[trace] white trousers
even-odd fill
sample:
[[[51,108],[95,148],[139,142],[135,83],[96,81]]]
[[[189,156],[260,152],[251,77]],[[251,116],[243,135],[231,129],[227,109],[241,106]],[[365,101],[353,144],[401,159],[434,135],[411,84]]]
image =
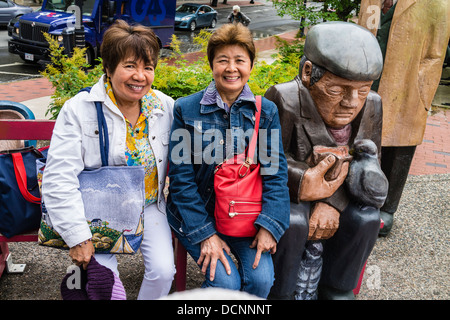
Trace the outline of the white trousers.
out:
[[[169,293],[174,276],[175,270],[171,231],[166,216],[158,210],[156,204],[151,204],[144,209],[144,236],[140,249],[143,256],[145,271],[143,281],[138,296],[138,300],[150,300],[157,299],[166,295]],[[96,254],[95,259],[101,264],[111,269],[119,276],[117,260],[115,254]]]

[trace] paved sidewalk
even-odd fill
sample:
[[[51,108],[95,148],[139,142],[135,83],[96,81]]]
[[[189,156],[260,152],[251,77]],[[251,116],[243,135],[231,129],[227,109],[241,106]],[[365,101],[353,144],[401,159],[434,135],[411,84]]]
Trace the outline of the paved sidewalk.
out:
[[[423,142],[417,148],[399,208],[394,218],[394,226],[389,236],[385,238],[379,238],[369,259],[361,291],[356,299],[363,300],[384,300],[431,299],[446,300],[450,298],[450,258],[449,242],[450,182],[450,150],[448,109],[434,108],[429,116]],[[67,253],[63,251],[41,247],[33,243],[10,243],[10,248],[16,263],[27,263],[25,274],[4,274],[0,279],[0,300],[56,300],[60,299],[59,286],[70,262]],[[53,90],[45,78],[0,84],[0,100],[9,100],[23,103],[34,111],[37,118],[43,118]],[[143,273],[143,264],[141,254],[132,256],[122,256],[118,258],[121,278],[127,291],[127,299],[136,299]],[[189,257],[188,270],[188,289],[198,288],[202,281],[202,275]],[[270,38],[257,41],[259,55],[263,56],[273,50],[275,41]],[[440,98],[441,105],[450,102],[450,95],[445,95]],[[282,37],[291,38],[294,33],[285,33]],[[230,5],[238,1],[229,0]]]

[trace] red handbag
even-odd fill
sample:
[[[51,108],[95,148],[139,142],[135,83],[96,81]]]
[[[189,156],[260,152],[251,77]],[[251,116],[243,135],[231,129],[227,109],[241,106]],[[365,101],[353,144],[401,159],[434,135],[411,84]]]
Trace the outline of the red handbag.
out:
[[[237,237],[253,237],[258,233],[254,223],[262,209],[262,178],[260,172],[260,164],[253,163],[258,134],[259,124],[261,109],[261,96],[256,96],[255,128],[247,150],[248,152],[246,157],[246,152],[239,154],[230,159],[226,160],[217,166],[215,170],[214,184],[215,196],[215,211],[216,227],[217,231],[225,235]]]

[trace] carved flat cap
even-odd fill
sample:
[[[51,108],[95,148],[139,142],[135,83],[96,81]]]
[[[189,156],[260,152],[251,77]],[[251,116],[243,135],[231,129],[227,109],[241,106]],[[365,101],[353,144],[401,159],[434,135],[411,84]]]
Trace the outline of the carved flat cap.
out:
[[[366,81],[377,80],[381,74],[383,66],[383,60],[381,50],[375,36],[370,32],[364,28],[353,23],[343,22],[327,22],[313,26],[307,34],[304,49],[304,53],[308,60],[324,68],[328,71],[340,77],[351,80]]]

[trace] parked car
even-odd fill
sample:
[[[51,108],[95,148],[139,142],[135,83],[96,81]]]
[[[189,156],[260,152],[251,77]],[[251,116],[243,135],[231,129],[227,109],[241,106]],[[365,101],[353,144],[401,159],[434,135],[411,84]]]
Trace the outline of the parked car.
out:
[[[19,5],[15,3],[11,0],[0,0],[0,25],[6,25],[8,24],[10,20],[25,14],[33,12],[33,11],[32,7]]]
[[[175,28],[186,29],[193,31],[198,27],[208,27],[215,28],[217,21],[217,11],[207,5],[196,4],[192,3],[183,4],[176,9],[175,22]]]

